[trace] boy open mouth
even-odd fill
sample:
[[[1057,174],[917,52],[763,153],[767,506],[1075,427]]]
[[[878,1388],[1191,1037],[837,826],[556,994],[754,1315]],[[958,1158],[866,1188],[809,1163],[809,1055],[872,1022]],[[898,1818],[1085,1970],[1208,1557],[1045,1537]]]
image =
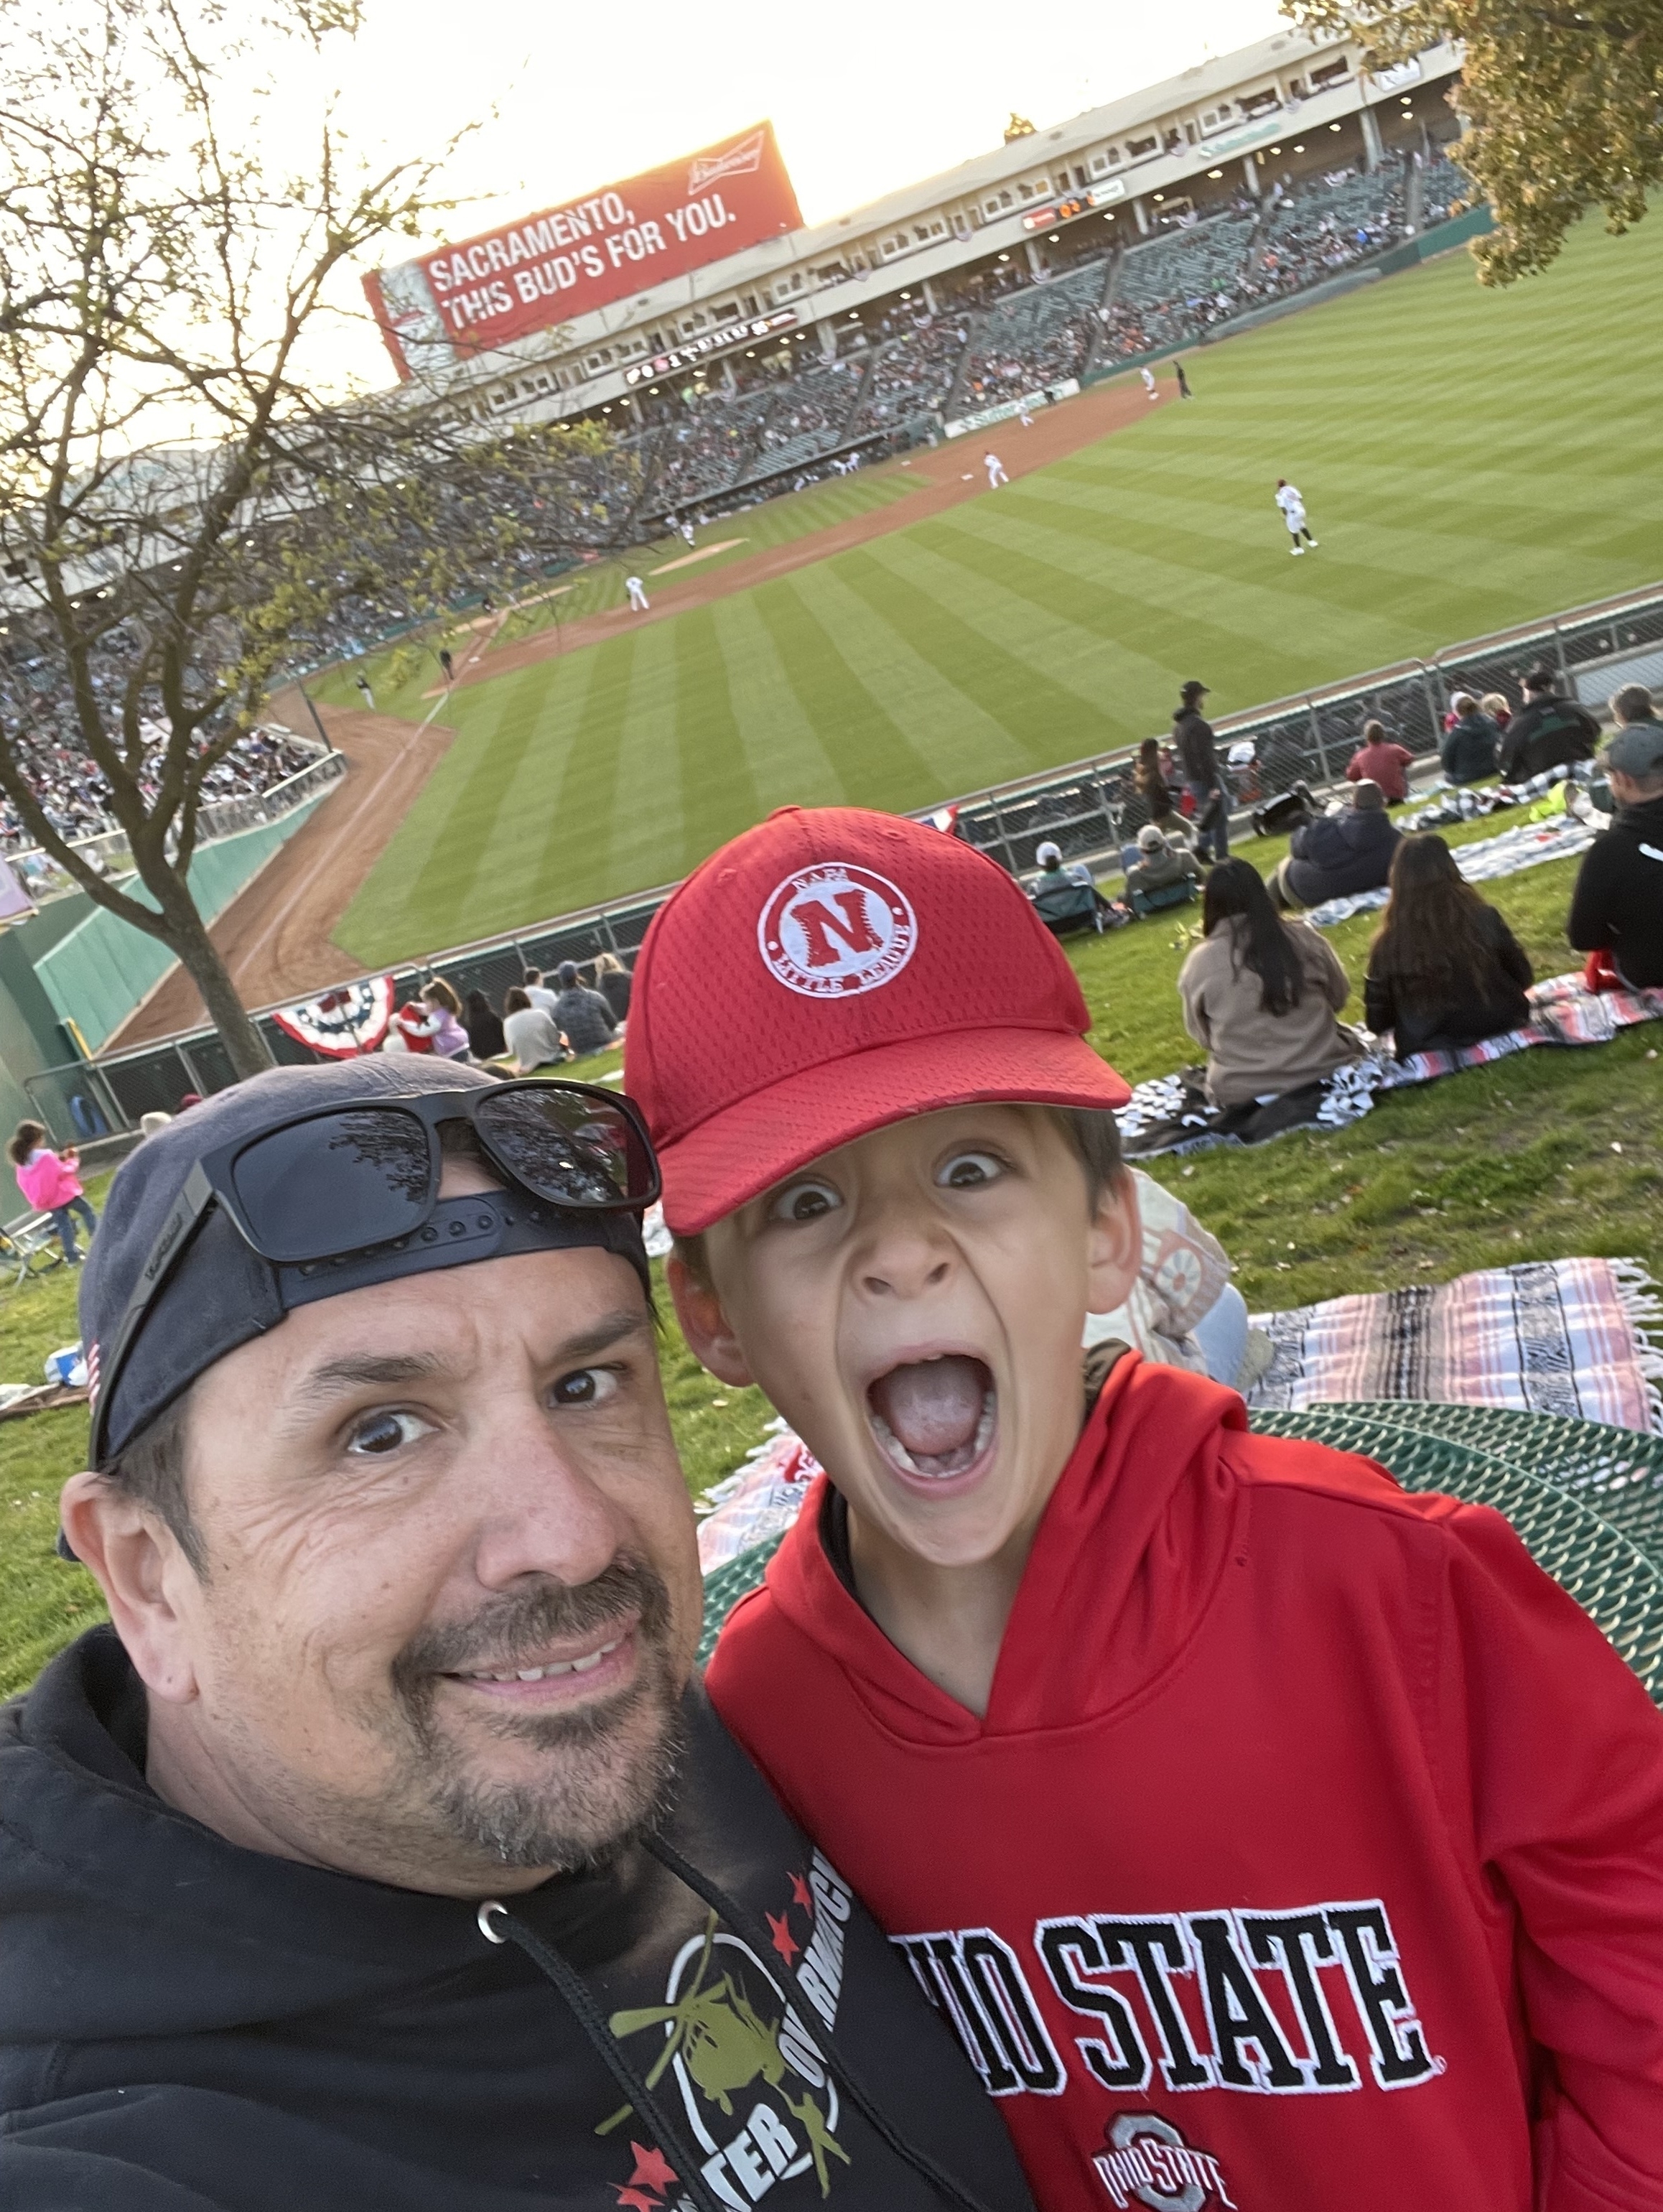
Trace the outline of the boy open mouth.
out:
[[[895,1366],[868,1386],[868,1422],[885,1457],[900,1474],[927,1480],[944,1480],[964,1474],[979,1462],[992,1442],[997,1413],[997,1393],[989,1368],[974,1356],[951,1353]]]

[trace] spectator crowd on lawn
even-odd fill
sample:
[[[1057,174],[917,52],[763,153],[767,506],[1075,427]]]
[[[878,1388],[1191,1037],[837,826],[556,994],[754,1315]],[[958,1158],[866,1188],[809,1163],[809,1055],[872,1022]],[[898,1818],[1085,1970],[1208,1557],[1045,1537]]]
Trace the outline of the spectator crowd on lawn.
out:
[[[631,975],[617,955],[602,951],[592,963],[592,986],[586,983],[577,963],[563,962],[555,972],[556,989],[548,988],[540,969],[526,966],[519,982],[505,991],[499,1009],[479,986],[470,988],[464,997],[443,977],[435,977],[394,1013],[382,1050],[432,1054],[491,1066],[508,1060],[520,1076],[596,1054],[620,1042],[630,1000]]]

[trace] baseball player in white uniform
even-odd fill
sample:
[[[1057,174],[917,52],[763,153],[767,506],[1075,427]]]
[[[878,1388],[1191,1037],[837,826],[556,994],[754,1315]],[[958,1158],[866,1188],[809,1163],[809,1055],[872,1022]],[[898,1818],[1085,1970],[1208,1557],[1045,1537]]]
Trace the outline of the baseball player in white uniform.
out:
[[[1302,554],[1308,545],[1314,550],[1318,544],[1308,530],[1305,507],[1301,492],[1285,479],[1278,479],[1275,497],[1276,504],[1282,512],[1291,538],[1291,551],[1296,556]]]
[[[990,451],[984,455],[984,465],[986,471],[989,489],[1007,483],[1009,479],[1001,460],[996,454]]]
[[[628,608],[630,611],[650,611],[650,607],[642,580],[640,577],[633,575],[626,579],[626,586],[628,596]]]
[[[1156,379],[1151,370],[1146,366],[1140,370],[1140,375],[1145,389],[1147,398],[1153,402],[1158,396]]]

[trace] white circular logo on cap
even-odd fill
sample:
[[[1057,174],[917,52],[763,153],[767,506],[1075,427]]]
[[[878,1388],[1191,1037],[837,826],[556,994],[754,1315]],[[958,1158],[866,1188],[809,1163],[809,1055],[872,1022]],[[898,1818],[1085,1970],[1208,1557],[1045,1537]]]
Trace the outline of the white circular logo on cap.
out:
[[[766,902],[758,922],[758,942],[763,961],[774,977],[788,988],[803,995],[835,999],[860,994],[888,984],[906,966],[917,945],[917,921],[906,896],[890,880],[859,866],[831,861],[798,871],[780,882]]]

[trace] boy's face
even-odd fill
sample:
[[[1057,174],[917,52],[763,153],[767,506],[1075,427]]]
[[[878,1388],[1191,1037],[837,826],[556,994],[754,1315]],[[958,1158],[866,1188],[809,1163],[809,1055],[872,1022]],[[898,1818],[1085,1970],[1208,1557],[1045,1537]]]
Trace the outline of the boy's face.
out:
[[[1085,1169],[1059,1118],[1041,1107],[1001,1104],[957,1108],[897,1121],[813,1162],[707,1231],[708,1286],[672,1259],[670,1285],[694,1351],[725,1381],[757,1382],[830,1473],[859,1521],[906,1551],[942,1566],[980,1565],[1031,1534],[1080,1431],[1082,1400],[1081,1340],[1085,1313],[1118,1307],[1136,1279],[1141,1241],[1131,1180],[1089,1201]]]

